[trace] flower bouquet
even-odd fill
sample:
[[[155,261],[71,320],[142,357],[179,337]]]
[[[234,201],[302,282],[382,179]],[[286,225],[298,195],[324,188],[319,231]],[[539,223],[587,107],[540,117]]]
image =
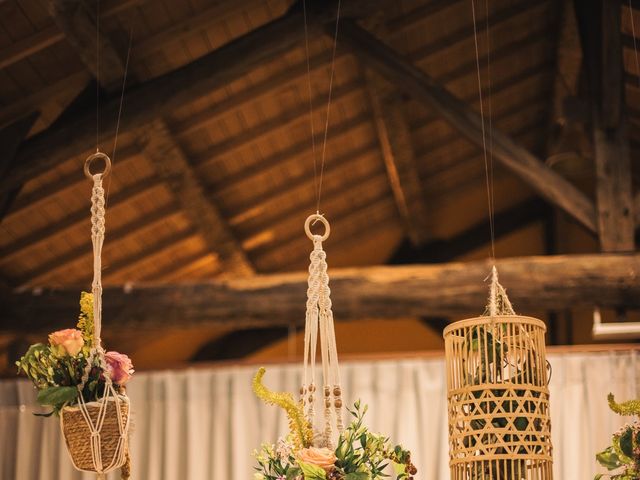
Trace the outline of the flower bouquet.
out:
[[[636,480],[640,478],[640,400],[633,400],[620,404],[616,403],[613,395],[609,394],[608,399],[609,405],[612,411],[620,415],[627,416],[635,416],[638,418],[632,423],[626,425],[612,436],[612,444],[603,451],[596,455],[597,462],[611,472],[616,471],[618,472],[606,474],[601,473],[596,475],[594,480],[598,480],[604,478],[609,478],[613,480]]]
[[[116,352],[104,352],[101,347],[95,349],[93,295],[83,291],[80,302],[81,311],[77,328],[57,331],[50,334],[48,344],[33,344],[16,364],[21,372],[31,379],[38,391],[37,402],[51,410],[47,413],[35,415],[46,416],[56,415],[60,417],[61,425],[68,449],[75,467],[81,470],[105,473],[124,464],[128,455],[129,402],[125,392],[125,386],[134,372],[132,362],[126,355]],[[128,468],[123,468],[123,478],[128,478]]]
[[[289,419],[290,431],[287,437],[279,440],[277,445],[263,445],[260,450],[254,453],[258,463],[254,480],[373,480],[389,476],[384,472],[390,464],[394,467],[396,480],[411,480],[418,471],[411,461],[411,453],[399,445],[392,445],[389,439],[383,436],[369,431],[363,421],[368,408],[357,401],[349,412],[354,419],[339,435],[335,449],[315,446],[319,439],[314,437],[312,426],[304,413],[302,402],[296,402],[291,394],[270,392],[261,382],[266,369],[261,368],[255,376],[253,385],[255,394],[267,403],[279,406],[285,410]]]

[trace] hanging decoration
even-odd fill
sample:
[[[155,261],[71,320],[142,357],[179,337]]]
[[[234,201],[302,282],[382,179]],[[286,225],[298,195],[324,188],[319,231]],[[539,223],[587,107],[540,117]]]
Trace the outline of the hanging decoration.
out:
[[[392,445],[387,437],[370,432],[364,423],[364,416],[368,408],[357,401],[349,412],[353,418],[345,429],[343,422],[343,402],[336,341],[325,252],[322,245],[330,233],[329,222],[321,215],[315,214],[308,217],[305,223],[306,234],[312,240],[314,247],[310,257],[305,324],[303,383],[300,390],[300,400],[296,401],[292,394],[271,392],[262,382],[266,371],[262,367],[254,377],[253,387],[257,396],[268,403],[283,408],[289,417],[290,434],[275,445],[265,445],[255,454],[258,463],[256,479],[273,480],[303,478],[307,480],[363,480],[384,478],[388,463],[394,464],[396,479],[413,479],[417,471],[411,460],[411,453],[399,445]],[[320,350],[322,379],[321,385],[316,383],[316,361],[318,346]],[[323,236],[311,233],[311,223],[321,222],[325,229]]]
[[[126,355],[104,349],[101,338],[102,311],[101,255],[105,231],[105,192],[102,184],[111,167],[111,161],[107,155],[98,151],[85,161],[85,174],[93,181],[91,214],[93,254],[93,273],[92,294],[82,292],[80,301],[81,311],[77,328],[57,331],[49,335],[49,344],[33,344],[17,364],[20,371],[25,373],[33,382],[38,391],[37,401],[42,405],[52,409],[43,416],[59,415],[61,429],[74,467],[81,471],[97,473],[99,478],[116,469],[122,468],[122,479],[128,479],[130,472],[129,442],[130,406],[125,387],[134,372],[132,362]],[[89,169],[94,160],[105,161],[105,172],[92,174]]]
[[[516,314],[503,288],[498,281],[497,269],[493,266],[489,302],[483,316],[455,322],[444,330],[448,396],[450,472],[452,480],[552,480],[552,448],[550,432],[549,399],[549,371],[546,359],[544,336],[546,328],[541,320]]]

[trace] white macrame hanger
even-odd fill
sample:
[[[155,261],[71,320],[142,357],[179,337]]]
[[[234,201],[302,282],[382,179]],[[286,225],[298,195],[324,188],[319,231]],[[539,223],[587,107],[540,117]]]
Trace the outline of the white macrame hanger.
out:
[[[314,439],[314,445],[328,447],[332,445],[333,428],[332,424],[335,415],[335,425],[338,433],[343,432],[342,397],[338,357],[326,259],[322,244],[330,235],[330,224],[321,214],[317,213],[309,216],[305,222],[305,232],[315,246],[310,255],[310,260],[307,295],[305,329],[303,384],[301,391],[302,399],[308,419],[313,426],[316,418],[315,404],[316,396],[315,369],[319,338],[322,367],[323,389],[323,427],[317,436],[319,440]],[[324,225],[325,231],[323,235],[312,234],[310,227],[318,221]]]
[[[105,478],[105,474],[123,465],[126,459],[128,443],[129,414],[124,419],[121,407],[122,400],[113,385],[109,370],[106,363],[104,349],[101,342],[102,301],[101,262],[101,256],[105,233],[105,192],[101,182],[111,171],[111,162],[110,157],[98,150],[85,160],[84,173],[93,183],[91,199],[91,229],[93,249],[93,280],[92,284],[94,323],[93,341],[81,383],[78,386],[78,403],[79,409],[91,433],[91,438],[90,442],[93,466],[99,480]],[[101,448],[101,432],[110,401],[113,401],[118,419],[119,436],[114,455],[108,464],[103,464]],[[105,378],[105,389],[103,398],[98,401],[100,407],[96,419],[92,418],[82,393],[95,361],[102,370]],[[105,163],[104,172],[92,174],[90,170],[91,164],[95,160],[101,160]],[[76,469],[81,470],[74,462]]]

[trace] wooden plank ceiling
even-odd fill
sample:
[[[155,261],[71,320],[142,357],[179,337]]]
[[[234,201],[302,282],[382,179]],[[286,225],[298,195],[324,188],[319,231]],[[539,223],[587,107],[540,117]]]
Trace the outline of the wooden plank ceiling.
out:
[[[309,247],[300,227],[305,216],[314,209],[313,175],[304,44],[300,42],[284,53],[193,102],[179,106],[162,119],[163,130],[199,183],[204,202],[214,207],[220,223],[218,234],[208,235],[180,194],[159,171],[158,148],[150,148],[140,139],[146,136],[130,130],[121,135],[109,188],[108,229],[105,256],[105,282],[110,284],[207,278],[238,268],[227,261],[230,256],[248,264],[244,268],[262,273],[303,268]],[[385,263],[405,234],[417,241],[452,235],[481,219],[469,215],[464,226],[430,225],[429,210],[474,184],[482,184],[484,169],[481,151],[430,110],[406,96],[399,96],[394,115],[403,115],[419,183],[407,186],[414,216],[403,218],[398,192],[392,189],[372,105],[365,66],[347,50],[337,50],[322,207],[335,226],[329,248],[352,249],[366,236],[375,246],[355,260],[359,263]],[[0,272],[10,285],[22,286],[84,284],[89,278],[90,243],[87,231],[88,188],[81,172],[82,152],[28,179],[0,225]],[[116,52],[125,53],[131,27],[133,31],[129,91],[140,83],[162,76],[193,61],[283,15],[290,5],[286,0],[254,1],[104,1],[101,6],[101,33]],[[503,0],[490,3],[491,100],[493,124],[538,155],[545,154],[555,67],[555,43],[560,14],[556,1]],[[61,32],[41,1],[2,2],[0,41],[0,120],[6,124],[33,110],[41,112],[30,136],[44,131],[91,81],[93,68],[82,60],[67,32]],[[469,1],[391,1],[377,17],[384,23],[384,41],[477,110],[478,102],[472,19]],[[332,41],[319,33],[312,33],[310,45],[311,83],[316,144],[323,138]],[[241,251],[236,256],[217,250],[213,240],[222,230]],[[118,96],[117,82],[105,73],[102,96]],[[483,80],[488,95],[486,39],[481,37]],[[95,103],[92,93],[78,98],[85,110]],[[523,189],[519,182],[496,167],[496,175]],[[378,78],[378,88],[394,91],[394,87]],[[485,24],[484,11],[477,12],[481,33]],[[514,203],[528,193],[514,192]],[[350,264],[345,255],[338,265]],[[110,149],[110,140],[104,140],[103,148]]]

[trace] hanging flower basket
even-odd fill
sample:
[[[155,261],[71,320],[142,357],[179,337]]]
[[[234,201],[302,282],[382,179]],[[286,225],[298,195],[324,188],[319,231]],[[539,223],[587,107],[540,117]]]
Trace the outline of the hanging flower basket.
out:
[[[94,465],[99,463],[105,471],[122,467],[126,460],[127,444],[128,440],[127,435],[129,416],[129,399],[125,396],[119,395],[117,396],[85,404],[86,411],[93,425],[98,425],[101,415],[103,415],[102,426],[95,441],[92,438],[92,431],[79,406],[68,406],[63,408],[60,414],[60,424],[70,456],[75,467],[80,470],[94,472]],[[99,442],[98,452],[99,458],[95,458],[92,449],[92,442]]]
[[[60,426],[73,464],[78,470],[97,473],[99,477],[120,467],[123,479],[129,479],[130,467],[128,445],[130,406],[124,387],[134,373],[131,361],[126,355],[115,352],[105,352],[101,342],[102,302],[101,267],[101,251],[104,239],[105,223],[105,201],[102,180],[109,170],[111,165],[109,157],[99,152],[89,156],[85,165],[85,173],[93,182],[91,214],[94,276],[91,294],[82,292],[80,302],[80,315],[76,329],[65,329],[50,334],[48,344],[33,344],[17,364],[19,370],[31,379],[38,390],[37,401],[52,410],[42,416],[59,415]],[[90,162],[95,159],[102,159],[105,163],[104,173],[93,174],[89,172]]]
[[[540,320],[515,314],[502,287],[498,283],[495,271],[490,306],[485,316],[459,321],[447,327],[444,332],[447,376],[451,480],[552,480],[552,450],[550,430],[548,377],[549,373],[546,358],[544,336],[547,327]]]

